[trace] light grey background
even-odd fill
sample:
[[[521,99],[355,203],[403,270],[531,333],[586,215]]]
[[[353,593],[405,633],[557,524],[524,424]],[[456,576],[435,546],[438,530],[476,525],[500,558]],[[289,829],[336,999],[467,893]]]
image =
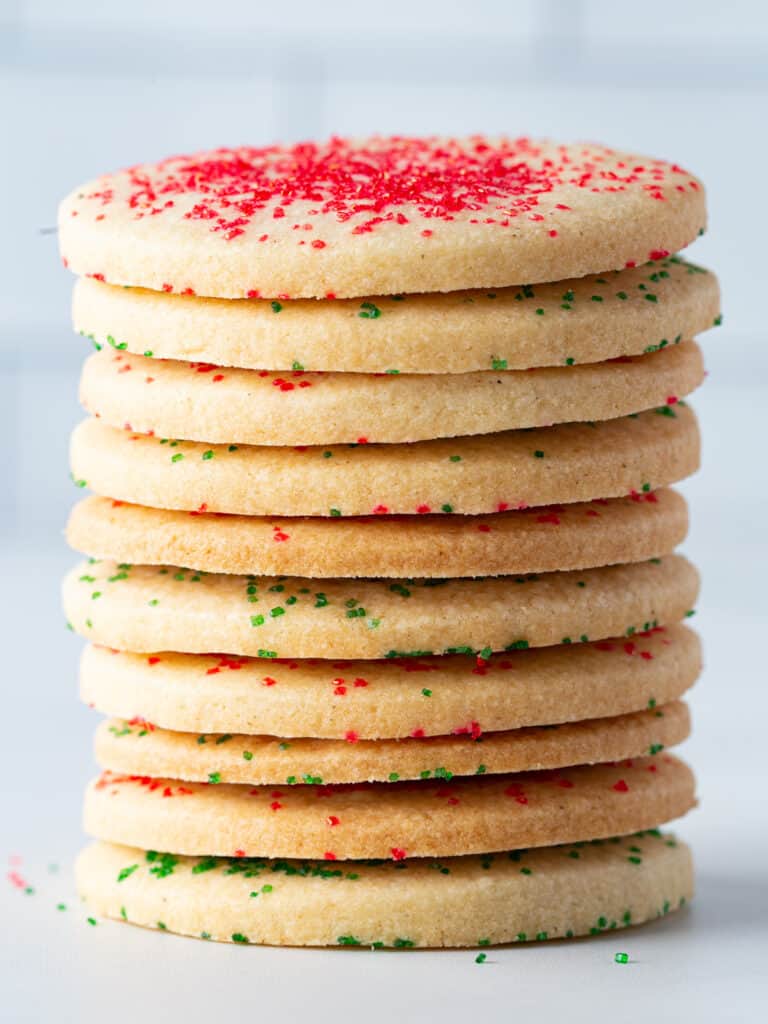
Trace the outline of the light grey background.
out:
[[[0,857],[17,856],[37,893],[26,896],[2,884],[4,1008],[8,1021],[47,1020],[57,1012],[76,1020],[158,1018],[162,999],[180,1000],[170,1018],[277,1013],[285,1020],[460,1020],[470,1013],[501,1021],[534,1010],[540,1020],[621,1012],[623,1019],[756,1020],[766,941],[766,845],[764,723],[768,708],[765,652],[768,488],[763,423],[768,377],[765,324],[768,295],[762,267],[768,146],[768,16],[763,2],[630,4],[607,0],[476,0],[472,3],[396,0],[383,3],[136,0],[129,4],[80,0],[4,0],[0,5],[0,190],[4,244],[0,248],[0,416],[3,468],[0,496],[4,716],[0,776],[3,805]],[[678,919],[591,943],[499,951],[481,968],[469,952],[404,956],[216,948],[103,924],[91,929],[72,898],[68,864],[80,843],[79,806],[82,787],[93,767],[89,744],[95,718],[77,703],[75,669],[79,643],[64,631],[57,581],[72,559],[60,536],[74,492],[67,478],[67,433],[77,419],[76,382],[85,343],[68,331],[70,278],[58,263],[54,227],[56,201],[73,186],[103,170],[205,146],[373,131],[406,133],[488,131],[594,139],[677,160],[703,177],[709,189],[710,229],[690,256],[718,270],[723,285],[725,325],[703,339],[711,376],[695,402],[705,429],[705,469],[684,487],[692,505],[692,531],[684,550],[700,564],[705,579],[697,624],[705,636],[708,667],[693,697],[696,733],[684,750],[700,776],[701,808],[679,826],[696,849],[701,890],[695,909]],[[625,969],[611,963],[614,949],[627,949],[636,961]]]

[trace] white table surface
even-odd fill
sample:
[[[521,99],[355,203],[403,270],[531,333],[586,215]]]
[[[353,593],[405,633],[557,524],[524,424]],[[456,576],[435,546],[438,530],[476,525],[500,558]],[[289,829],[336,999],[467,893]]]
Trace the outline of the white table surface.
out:
[[[683,549],[701,565],[705,583],[695,624],[704,636],[708,668],[692,695],[694,735],[681,750],[697,771],[702,806],[674,827],[694,848],[698,869],[698,894],[690,909],[648,926],[586,940],[490,950],[485,964],[475,964],[476,952],[301,950],[217,946],[103,921],[92,927],[73,893],[70,862],[82,842],[78,815],[82,788],[94,767],[89,743],[97,718],[76,701],[75,665],[80,643],[63,628],[56,581],[73,559],[56,537],[44,551],[23,546],[3,551],[3,730],[0,742],[0,791],[3,797],[1,858],[36,890],[28,895],[4,881],[0,884],[0,916],[4,952],[0,960],[0,1020],[11,1022],[62,1020],[78,1022],[253,1020],[274,1022],[517,1021],[597,1021],[609,1013],[622,1021],[756,1021],[765,1019],[768,996],[768,826],[766,819],[765,722],[768,715],[765,579],[768,511],[762,417],[765,400],[761,372],[739,373],[732,354],[745,351],[724,334],[706,340],[712,379],[695,403],[705,426],[705,470],[685,486],[693,511],[692,534]],[[617,950],[631,955],[627,966],[613,962]]]

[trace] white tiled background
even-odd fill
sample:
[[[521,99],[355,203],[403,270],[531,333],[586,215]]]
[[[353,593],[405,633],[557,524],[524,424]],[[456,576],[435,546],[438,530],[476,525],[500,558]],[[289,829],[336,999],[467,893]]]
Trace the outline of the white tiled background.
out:
[[[710,196],[710,231],[692,250],[691,257],[717,269],[723,283],[725,326],[704,338],[711,378],[696,401],[705,435],[705,469],[684,488],[693,505],[692,533],[685,549],[703,568],[705,583],[698,622],[707,643],[708,669],[694,696],[696,734],[685,750],[701,777],[702,807],[681,829],[696,842],[702,882],[700,908],[672,934],[695,943],[702,927],[743,929],[739,955],[761,936],[748,910],[766,895],[766,871],[757,851],[767,837],[764,802],[763,721],[768,711],[765,655],[768,489],[763,411],[768,395],[768,341],[764,329],[768,292],[760,263],[768,224],[764,204],[768,146],[768,6],[760,0],[629,4],[613,0],[385,0],[373,2],[135,0],[131,3],[89,0],[0,0],[0,194],[3,240],[0,250],[0,428],[4,439],[0,521],[2,563],[4,731],[0,780],[13,826],[6,845],[41,861],[52,855],[64,861],[77,848],[80,788],[91,769],[90,734],[95,721],[75,701],[76,642],[63,631],[56,580],[71,559],[59,535],[73,495],[66,467],[67,433],[77,418],[76,379],[85,344],[68,330],[69,277],[57,261],[54,227],[56,201],[75,184],[105,169],[208,145],[321,136],[329,133],[502,131],[600,140],[675,159],[705,178]],[[700,1021],[736,974],[705,948],[700,971],[678,993],[700,1006]],[[746,1000],[756,979],[750,972],[738,982]],[[524,962],[534,973],[554,952]]]

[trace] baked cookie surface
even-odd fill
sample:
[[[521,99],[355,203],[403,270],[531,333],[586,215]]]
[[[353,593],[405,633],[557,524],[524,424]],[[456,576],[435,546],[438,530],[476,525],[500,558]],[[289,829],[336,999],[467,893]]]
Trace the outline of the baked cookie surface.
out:
[[[105,841],[189,855],[291,857],[331,860],[448,856],[550,845],[630,833],[679,817],[695,806],[694,777],[683,761],[666,754],[608,764],[478,778],[333,786],[305,784],[264,786],[201,783],[105,772],[87,788],[83,824],[87,834]]]
[[[76,866],[77,890],[95,913],[135,924],[205,939],[243,944],[410,948],[415,947],[484,946],[595,934],[655,919],[684,906],[693,895],[692,863],[688,848],[671,835],[654,830],[631,836],[563,846],[457,858],[343,864],[277,860],[190,858],[103,843],[92,844],[81,853]]]
[[[689,733],[690,721],[687,705],[679,701],[630,714],[566,724],[484,734],[478,722],[468,721],[458,731],[461,735],[423,737],[418,729],[414,738],[383,740],[360,740],[350,731],[345,741],[307,738],[285,740],[266,736],[180,733],[159,729],[144,720],[107,719],[98,726],[95,742],[96,759],[102,768],[119,774],[163,776],[186,781],[256,785],[281,785],[312,780],[314,784],[342,784],[366,782],[391,782],[437,778],[449,782],[454,776],[493,775],[622,760],[661,751],[683,741]]]
[[[86,360],[80,383],[80,401],[86,410],[106,424],[160,437],[230,444],[269,445],[307,445],[357,443],[396,443],[481,434],[560,423],[607,420],[656,407],[674,409],[675,404],[700,385],[705,375],[701,352],[695,342],[689,341],[652,354],[580,366],[462,374],[418,375],[325,374],[293,371],[287,374],[218,368],[212,364],[152,359],[104,349]]]
[[[148,652],[177,651],[191,653],[225,652],[262,658],[390,658],[459,653],[468,654],[596,640],[678,622],[693,607],[698,591],[698,572],[683,556],[674,555],[659,560],[578,571],[472,580],[325,580],[205,574],[191,570],[88,561],[73,569],[64,581],[64,609],[73,629],[97,643],[119,649]]]
[[[581,364],[663,349],[706,330],[720,319],[720,297],[716,275],[676,256],[628,270],[524,288],[322,301],[217,300],[112,286],[83,277],[74,288],[73,315],[75,329],[92,339],[94,345],[136,354],[263,370],[435,374]]]
[[[80,673],[81,699],[102,713],[179,732],[233,734],[371,739],[443,735],[464,730],[488,732],[620,715],[666,704],[682,696],[701,671],[701,649],[697,635],[683,625],[670,625],[624,638],[510,652],[478,658],[465,655],[365,661],[273,660],[267,664],[259,658],[169,653],[141,655],[90,645],[83,651]]]
[[[384,137],[256,148],[244,147],[179,156],[105,175],[74,190],[59,206],[59,238],[62,257],[74,272],[116,284],[226,298],[359,296],[509,285],[578,277],[667,256],[691,242],[705,226],[705,198],[702,183],[677,165],[599,146],[473,136],[465,139]]]
[[[209,572],[326,577],[452,577],[512,574],[563,570],[645,560],[670,553],[686,536],[688,521],[686,502],[676,491],[665,489],[631,497],[478,516],[380,516],[337,518],[273,518],[203,514],[147,508],[91,496],[74,507],[67,528],[67,540],[76,549],[97,557],[135,564],[175,564]]]
[[[273,516],[332,516],[446,513],[479,514],[643,493],[679,481],[699,468],[699,431],[693,410],[680,404],[595,424],[570,424],[490,435],[387,445],[268,447],[206,444],[152,437],[106,426],[93,418],[77,425],[71,440],[71,468],[75,481],[101,495],[134,504],[191,511]]]

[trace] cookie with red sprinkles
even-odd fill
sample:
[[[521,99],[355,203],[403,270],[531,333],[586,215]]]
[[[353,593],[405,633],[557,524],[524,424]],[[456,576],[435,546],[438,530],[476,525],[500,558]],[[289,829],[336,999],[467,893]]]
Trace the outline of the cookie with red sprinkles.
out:
[[[685,906],[694,893],[690,850],[670,834],[653,829],[632,835],[552,847],[462,857],[348,862],[255,859],[241,856],[193,858],[105,843],[92,844],[81,853],[76,869],[78,891],[95,913],[149,928],[210,940],[240,944],[355,947],[407,949],[417,947],[486,947],[503,943],[523,943],[601,934],[658,919]]]
[[[649,709],[656,714],[661,706],[680,698],[697,678],[702,665],[699,637],[685,626],[674,624],[607,640],[579,642],[544,648],[518,649],[500,654],[417,656],[365,661],[272,659],[171,653],[137,654],[96,645],[85,647],[80,668],[80,698],[99,712],[124,719],[141,730],[144,726],[197,734],[240,734],[355,740],[453,735],[475,737],[498,731],[608,717]]]
[[[329,374],[296,370],[286,373],[221,368],[208,363],[162,360],[105,349],[92,355],[85,363],[80,383],[80,400],[85,409],[105,423],[122,429],[127,423],[135,432],[197,441],[257,445],[309,445],[351,443],[394,443],[466,435],[483,435],[518,428],[545,427],[557,422],[606,420],[650,409],[674,405],[701,384],[705,375],[701,351],[694,341],[687,341],[652,354],[583,365],[532,369],[524,371],[490,370],[464,374]]]
[[[110,347],[127,353],[255,369],[387,373],[460,373],[492,369],[524,369],[535,366],[570,366],[659,350],[702,332],[719,322],[720,298],[716,275],[675,255],[619,271],[548,284],[436,294],[404,294],[345,300],[221,300],[107,285],[92,278],[80,278],[74,288],[73,315],[75,329],[92,340],[95,347]]]
[[[67,540],[76,549],[93,556],[136,564],[174,564],[208,572],[315,577],[447,577],[488,576],[575,569],[643,560],[670,553],[686,536],[688,521],[686,502],[678,492],[664,488],[635,496],[475,516],[433,515],[300,518],[274,518],[161,510],[90,496],[74,507],[67,528]]]
[[[76,188],[61,204],[59,218],[60,254],[74,272],[113,284],[145,287],[157,291],[229,298],[347,297],[492,287],[560,280],[661,259],[692,242],[706,225],[705,196],[700,180],[678,164],[596,145],[477,135],[465,138],[381,136],[256,147],[244,146],[176,156],[110,173]]]
[[[249,785],[292,785],[310,780],[315,785],[438,779],[448,784],[454,777],[491,775],[623,760],[665,750],[687,738],[690,726],[687,704],[679,701],[625,715],[499,732],[483,732],[479,722],[468,723],[446,736],[413,736],[403,739],[361,740],[351,731],[345,739],[283,738],[260,735],[170,732],[142,719],[106,719],[97,730],[95,744],[96,758],[101,767],[114,773],[136,776],[152,775],[210,784],[233,783]]]
[[[610,763],[545,771],[431,781],[329,785],[300,781],[275,787],[187,782],[173,779],[105,772],[90,784],[85,796],[84,825],[87,834],[104,841],[193,856],[304,857],[335,861],[372,858],[442,857],[558,844],[631,833],[679,817],[695,806],[695,783],[691,770],[680,760],[667,753]]]
[[[82,421],[71,436],[71,469],[75,483],[111,499],[158,508],[264,516],[370,516],[394,514],[488,514],[538,506],[633,495],[639,500],[657,488],[679,481],[698,469],[699,435],[695,414],[682,401],[637,414],[596,423],[573,423],[487,435],[396,444],[368,444],[278,447],[192,442],[147,435],[105,425],[95,418]]]
[[[119,649],[146,652],[225,653],[263,658],[266,664],[277,658],[330,658],[357,659],[417,657],[435,654],[470,654],[587,641],[642,631],[681,620],[693,606],[698,593],[698,573],[684,557],[676,555],[639,563],[575,571],[461,580],[314,580],[301,578],[209,574],[172,567],[151,567],[90,560],[73,569],[63,583],[64,610],[73,629],[94,642]]]

